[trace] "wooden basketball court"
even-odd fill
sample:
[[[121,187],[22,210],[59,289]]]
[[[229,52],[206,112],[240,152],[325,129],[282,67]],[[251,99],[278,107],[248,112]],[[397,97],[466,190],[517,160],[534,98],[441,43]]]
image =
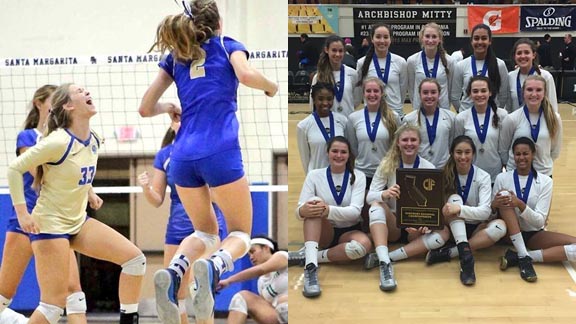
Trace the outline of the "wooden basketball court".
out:
[[[459,264],[456,258],[449,263],[426,266],[423,257],[397,262],[394,266],[398,289],[391,293],[380,292],[378,268],[368,271],[362,270],[362,260],[347,264],[320,264],[319,277],[323,295],[315,299],[309,299],[302,296],[303,268],[291,267],[289,271],[289,285],[290,323],[427,323],[576,323],[576,264],[567,262],[550,264],[535,263],[538,279],[537,283],[528,283],[522,280],[517,269],[508,269],[505,273],[499,270],[498,257],[503,254],[507,246],[498,245],[475,253],[477,284],[472,287],[464,287],[459,281]],[[563,146],[560,157],[555,163],[554,178],[554,194],[548,229],[576,236],[576,115],[576,108],[568,104],[560,104],[560,110],[563,121]],[[302,184],[305,178],[299,157],[296,138],[296,124],[308,115],[309,107],[305,104],[290,104],[289,109],[289,219],[288,224],[289,250],[298,250],[303,244],[302,223],[295,218],[294,213]],[[390,250],[397,248],[391,245]]]

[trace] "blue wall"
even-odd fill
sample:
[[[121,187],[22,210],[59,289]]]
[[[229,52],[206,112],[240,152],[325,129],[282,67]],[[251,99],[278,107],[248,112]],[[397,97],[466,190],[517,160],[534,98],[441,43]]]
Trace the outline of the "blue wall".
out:
[[[11,304],[10,308],[17,310],[34,310],[38,304],[40,296],[36,276],[34,260],[32,259],[26,271],[15,296]],[[3,248],[6,236],[5,229],[8,223],[8,220],[12,212],[12,203],[9,195],[0,195],[0,243]],[[3,251],[0,257],[0,263],[2,263]]]

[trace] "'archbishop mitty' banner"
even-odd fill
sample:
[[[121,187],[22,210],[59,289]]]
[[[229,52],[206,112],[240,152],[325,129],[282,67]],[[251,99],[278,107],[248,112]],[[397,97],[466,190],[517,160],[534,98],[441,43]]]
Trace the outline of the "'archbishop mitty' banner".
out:
[[[384,22],[390,26],[394,44],[419,44],[419,32],[422,27],[430,22],[436,22],[442,30],[444,39],[456,37],[456,8],[420,8],[413,6],[406,6],[404,7],[390,7],[368,8],[353,8],[354,26],[354,35],[356,39],[361,39],[365,37],[369,37],[370,30],[372,24]]]
[[[547,31],[567,31],[576,30],[575,26],[576,20],[576,7],[572,6],[530,6],[528,7],[521,7],[520,31],[536,32]]]

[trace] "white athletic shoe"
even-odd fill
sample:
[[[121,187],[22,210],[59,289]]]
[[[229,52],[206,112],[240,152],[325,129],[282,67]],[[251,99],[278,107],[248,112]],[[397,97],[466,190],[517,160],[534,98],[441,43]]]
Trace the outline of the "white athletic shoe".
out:
[[[219,275],[211,260],[205,259],[196,260],[193,265],[194,270],[195,286],[196,291],[193,300],[193,307],[195,316],[197,320],[207,320],[214,317],[214,306],[215,302],[214,298],[214,294],[216,286],[219,281]]]

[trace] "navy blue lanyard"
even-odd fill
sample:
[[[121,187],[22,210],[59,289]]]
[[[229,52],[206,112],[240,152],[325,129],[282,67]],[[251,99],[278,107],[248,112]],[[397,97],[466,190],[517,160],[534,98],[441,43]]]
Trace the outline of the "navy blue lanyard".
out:
[[[471,64],[473,75],[474,76],[480,75],[485,76],[486,76],[487,68],[487,62],[485,59],[484,62],[483,67],[480,74],[479,75],[477,69],[476,64],[476,60],[474,55],[472,55],[471,58]]]
[[[335,95],[338,102],[341,102],[343,97],[345,82],[345,68],[343,63],[340,68],[340,81],[335,83],[334,88]]]
[[[330,134],[327,132],[319,116],[315,110],[312,114],[326,142],[328,142],[330,138],[334,137],[335,135],[334,118],[332,112],[329,113],[329,117],[330,129],[329,127]]]
[[[431,126],[427,118],[424,109],[421,109],[421,113],[423,114],[426,124],[427,132],[429,140],[430,146],[432,146],[435,140],[437,127],[438,126],[439,112],[440,109],[437,107],[435,111],[432,125]]]
[[[379,108],[378,110],[374,124],[374,125],[373,129],[371,126],[368,108],[366,106],[364,109],[364,113],[366,128],[368,135],[368,136],[372,143],[374,143],[376,139],[376,136],[377,132],[380,122],[381,116],[381,112]]]
[[[520,198],[526,205],[528,200],[528,199],[533,179],[533,175],[532,171],[530,171],[528,177],[526,185],[526,186],[523,193],[520,187],[520,184],[519,177],[516,169],[513,174],[516,193],[516,196]]]
[[[536,143],[539,135],[540,127],[540,123],[543,112],[543,108],[541,106],[539,109],[539,115],[538,120],[536,125],[532,125],[531,121],[530,120],[528,108],[525,105],[523,109],[525,115],[528,122],[531,127],[531,136],[534,142]]]
[[[382,75],[382,70],[381,72],[380,67],[376,53],[374,53],[372,58],[375,69],[379,78],[386,84],[388,83],[389,71],[390,73],[391,55],[389,51],[386,57],[386,64],[384,72],[384,75]]]
[[[522,89],[520,81],[520,68],[518,71],[516,83],[517,93],[518,99],[518,103],[520,107],[522,106],[523,102],[523,98]],[[528,76],[532,75],[535,73],[535,69],[536,68],[532,67],[528,74]]]
[[[420,161],[419,156],[417,155],[414,163],[412,168],[417,169],[419,167]],[[403,163],[402,158],[400,158],[400,168],[404,168],[404,164]]]
[[[436,78],[439,64],[440,56],[439,52],[437,52],[434,60],[434,64],[433,68],[431,72],[429,71],[427,63],[427,59],[424,51],[422,51],[421,54],[421,58],[424,71],[427,78]]]
[[[347,188],[348,182],[349,177],[350,173],[348,169],[345,170],[343,182],[341,188],[339,192],[334,184],[330,167],[329,166],[326,170],[326,174],[330,189],[333,196],[338,206],[341,205],[343,199]]]
[[[458,175],[456,175],[456,182],[458,194],[462,197],[463,202],[465,205],[468,197],[472,182],[474,173],[474,168],[471,164],[470,170],[467,177],[466,184],[464,190],[462,190]]]
[[[480,142],[484,144],[487,134],[489,128],[490,112],[491,111],[489,105],[487,108],[485,115],[483,127],[484,128],[480,127],[477,112],[474,105],[473,105],[472,109],[472,113],[475,129]]]

